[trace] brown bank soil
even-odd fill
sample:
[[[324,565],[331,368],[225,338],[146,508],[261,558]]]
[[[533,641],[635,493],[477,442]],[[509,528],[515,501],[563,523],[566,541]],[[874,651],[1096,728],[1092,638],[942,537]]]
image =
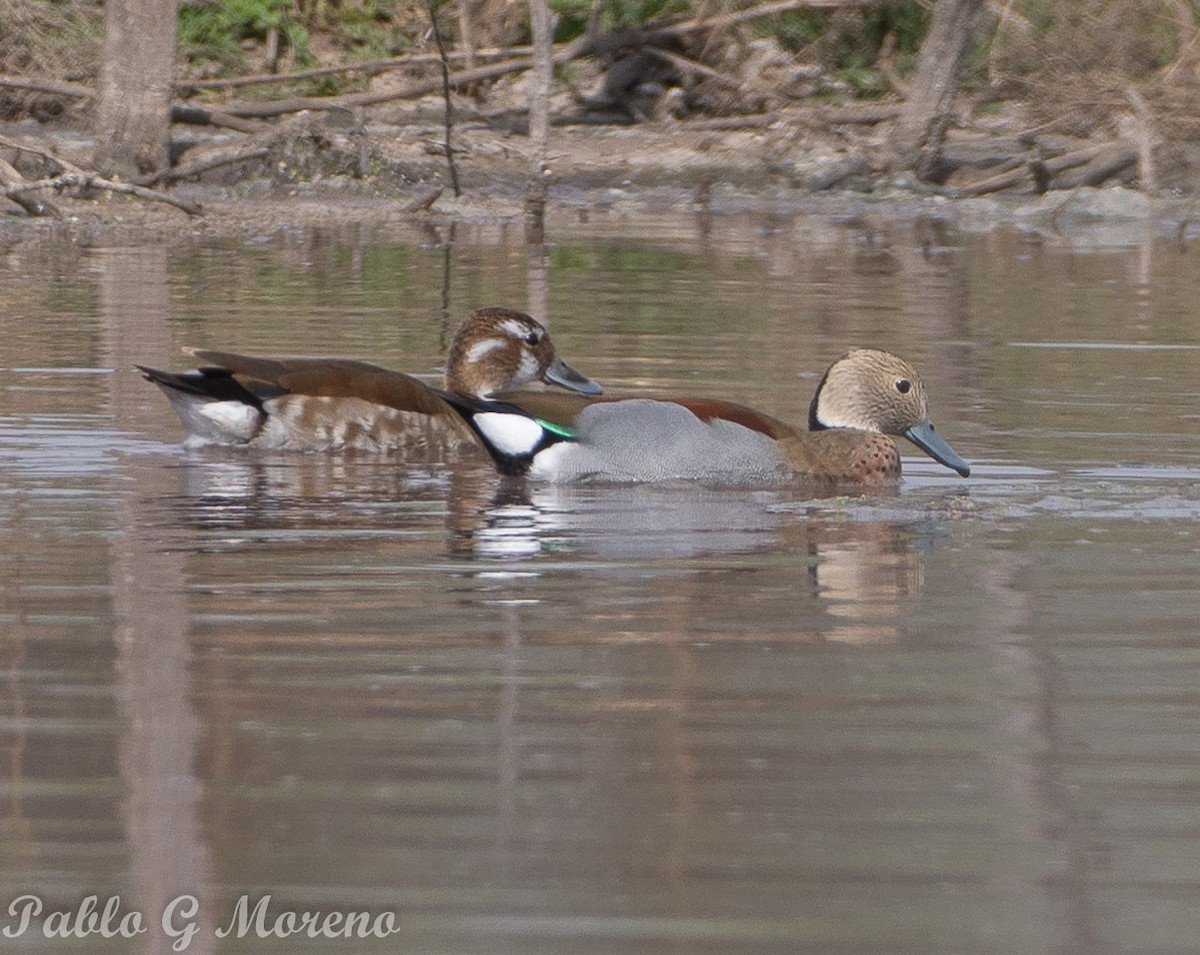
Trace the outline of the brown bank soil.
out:
[[[633,221],[689,213],[741,213],[805,214],[834,221],[933,218],[971,232],[1011,223],[1039,231],[1100,228],[1144,236],[1146,228],[1185,235],[1200,212],[1195,197],[1167,188],[1151,195],[1120,183],[1036,194],[1032,186],[996,196],[960,197],[950,188],[927,187],[906,174],[887,175],[867,161],[833,189],[819,189],[823,171],[855,154],[869,157],[882,143],[880,130],[841,137],[815,134],[802,117],[784,117],[762,126],[705,120],[615,126],[576,124],[552,128],[546,176],[548,217],[612,216]],[[520,130],[465,119],[454,127],[452,141],[462,195],[454,196],[443,148],[444,126],[433,102],[402,115],[375,115],[357,130],[336,114],[318,114],[294,119],[294,129],[254,160],[232,163],[158,189],[202,206],[198,216],[155,201],[102,191],[88,197],[54,196],[60,218],[34,219],[3,199],[0,238],[17,239],[24,230],[63,228],[90,234],[144,232],[166,239],[211,234],[264,234],[288,226],[335,226],[524,220],[533,164],[529,138]],[[86,164],[92,142],[78,127],[47,128],[28,122],[0,127],[0,136],[39,142],[60,156]],[[229,151],[231,136],[179,126],[193,157]],[[974,131],[951,136],[955,148],[970,149]],[[1000,119],[985,134],[990,139],[1003,132]],[[47,174],[35,168],[22,169],[27,179]]]

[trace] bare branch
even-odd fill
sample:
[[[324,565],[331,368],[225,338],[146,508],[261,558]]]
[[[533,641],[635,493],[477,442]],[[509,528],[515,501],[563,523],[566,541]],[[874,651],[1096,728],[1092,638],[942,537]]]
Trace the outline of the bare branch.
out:
[[[131,184],[112,181],[92,174],[66,173],[59,176],[10,186],[0,192],[0,196],[13,198],[24,193],[43,189],[74,188],[84,189],[93,188],[129,194],[145,199],[166,203],[194,216],[203,214],[201,205],[172,197],[158,191]]]
[[[452,142],[453,122],[453,109],[450,80],[450,71],[446,48],[440,33],[435,0],[429,0],[428,10],[434,39],[440,58],[440,71],[444,109],[444,148],[452,190],[456,198],[462,196]]]
[[[95,91],[91,88],[83,85],[46,79],[0,74],[0,87],[23,89],[75,98],[90,98],[95,96]]]
[[[269,155],[270,151],[266,146],[239,150],[235,152],[212,156],[192,163],[161,171],[139,184],[148,186],[160,183],[169,183],[192,177],[222,166],[263,158]]]
[[[64,171],[79,174],[86,174],[84,170],[68,161],[43,148],[34,146],[15,140],[0,135],[0,146],[37,155],[56,164]]]

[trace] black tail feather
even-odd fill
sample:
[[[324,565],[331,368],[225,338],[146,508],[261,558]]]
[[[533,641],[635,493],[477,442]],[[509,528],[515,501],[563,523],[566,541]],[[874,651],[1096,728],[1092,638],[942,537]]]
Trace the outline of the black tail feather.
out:
[[[165,389],[169,389],[216,401],[238,401],[262,410],[262,400],[236,380],[229,371],[221,368],[209,367],[181,373],[169,372],[140,365],[135,365],[145,379]]]

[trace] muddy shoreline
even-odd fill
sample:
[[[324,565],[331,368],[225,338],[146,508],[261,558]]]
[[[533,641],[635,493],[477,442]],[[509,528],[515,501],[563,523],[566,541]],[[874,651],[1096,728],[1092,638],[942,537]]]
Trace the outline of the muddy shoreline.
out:
[[[832,223],[934,220],[965,231],[978,232],[1007,225],[1042,233],[1103,232],[1120,245],[1152,233],[1188,237],[1197,214],[1197,198],[1172,194],[1153,195],[1121,185],[1048,192],[965,198],[919,184],[908,176],[857,175],[837,190],[814,191],[805,184],[841,154],[827,143],[802,144],[791,129],[719,131],[678,123],[622,127],[580,126],[555,129],[547,178],[547,229],[565,221],[610,217],[635,222],[682,214],[803,216]],[[12,205],[0,219],[0,235],[12,242],[28,231],[64,230],[79,234],[140,234],[164,241],[211,234],[260,235],[286,228],[472,223],[521,223],[531,182],[528,138],[471,122],[456,130],[454,144],[462,195],[455,198],[449,188],[445,156],[435,155],[438,130],[433,120],[411,122],[368,125],[367,175],[345,170],[348,154],[357,147],[353,132],[329,123],[255,165],[222,171],[168,187],[169,194],[201,204],[204,214],[192,217],[164,204],[112,194],[56,199],[64,214],[60,219],[32,219]],[[69,158],[86,156],[91,142],[75,128],[47,130],[25,122],[1,130],[6,136],[36,135]],[[220,149],[224,138],[210,135],[203,148]]]

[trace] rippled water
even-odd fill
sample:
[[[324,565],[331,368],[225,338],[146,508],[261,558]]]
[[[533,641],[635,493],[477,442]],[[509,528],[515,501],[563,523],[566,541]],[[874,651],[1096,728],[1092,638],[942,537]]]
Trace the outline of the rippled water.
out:
[[[1194,952],[1200,931],[1200,328],[1195,303],[1196,247],[1150,233],[1119,245],[1009,228],[967,236],[934,221],[833,224],[780,217],[622,216],[553,222],[546,259],[527,251],[518,228],[482,225],[420,230],[280,230],[258,238],[122,245],[53,232],[0,247],[0,633],[0,923],[16,932],[12,900],[31,893],[48,909],[75,910],[89,894],[145,917],[139,937],[44,939],[45,913],[5,948],[83,952],[168,951],[158,918],[179,897],[197,898],[192,951],[732,953]],[[614,392],[721,394],[799,423],[823,367],[852,343],[894,349],[923,370],[939,429],[975,467],[967,481],[914,452],[898,492],[861,498],[692,487],[551,487],[499,481],[484,462],[412,469],[372,457],[184,452],[175,415],[132,363],[184,367],[183,343],[267,353],[345,354],[435,376],[456,321],[490,303],[546,309],[561,353]],[[238,907],[270,895],[270,911],[395,913],[395,935],[382,939],[217,938]]]

